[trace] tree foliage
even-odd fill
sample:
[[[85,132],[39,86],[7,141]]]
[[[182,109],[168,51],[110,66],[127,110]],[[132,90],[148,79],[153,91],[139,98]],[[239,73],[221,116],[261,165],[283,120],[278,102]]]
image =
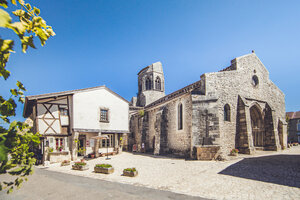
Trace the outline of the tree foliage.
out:
[[[19,81],[16,82],[16,88],[10,89],[10,97],[6,98],[0,95],[0,120],[7,124],[8,129],[0,125],[0,175],[6,174],[16,176],[16,178],[12,181],[5,181],[0,177],[0,190],[7,190],[7,193],[12,192],[15,187],[19,187],[24,180],[27,180],[26,176],[30,175],[33,171],[33,165],[35,162],[34,153],[29,149],[40,143],[38,134],[31,133],[30,128],[26,123],[14,121],[10,123],[10,117],[15,116],[17,104],[16,101],[24,103],[24,97],[23,92],[26,90],[23,84]],[[42,46],[44,45],[48,38],[55,35],[52,29],[52,27],[47,25],[45,20],[40,15],[40,11],[38,8],[34,7],[22,0],[0,0],[0,24],[0,28],[12,31],[19,37],[21,44],[22,51],[26,54],[28,47],[35,48],[34,42],[34,38],[38,37]],[[0,76],[4,81],[8,79],[11,73],[6,68],[10,55],[14,52],[13,49],[15,41],[8,39],[2,39],[0,35]],[[12,14],[18,20],[14,23],[11,15],[6,11],[9,6],[15,6],[17,10],[13,11]]]

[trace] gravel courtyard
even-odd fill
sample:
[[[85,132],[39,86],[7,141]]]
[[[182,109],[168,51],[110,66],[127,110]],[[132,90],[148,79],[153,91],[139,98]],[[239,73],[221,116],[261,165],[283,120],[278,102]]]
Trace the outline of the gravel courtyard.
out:
[[[124,152],[120,155],[112,156],[110,160],[107,160],[103,157],[87,161],[90,169],[86,171],[71,170],[71,166],[62,167],[58,164],[53,164],[45,168],[47,170],[56,171],[81,176],[110,181],[136,185],[190,195],[214,199],[299,199],[300,195],[300,145],[283,151],[275,152],[258,152],[255,156],[241,155],[234,157],[228,161],[187,161],[183,159],[177,159],[160,156],[154,156],[146,154],[135,154]],[[93,173],[93,166],[98,163],[107,163],[112,164],[115,169],[114,173],[109,175]],[[139,173],[137,177],[133,178],[121,176],[123,169],[129,167],[136,167]]]

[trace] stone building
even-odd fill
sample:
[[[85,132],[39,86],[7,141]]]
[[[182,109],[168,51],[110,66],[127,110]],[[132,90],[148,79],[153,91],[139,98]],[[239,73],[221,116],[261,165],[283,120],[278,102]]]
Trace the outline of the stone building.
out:
[[[218,156],[226,157],[233,148],[237,148],[242,153],[251,154],[258,150],[277,150],[285,148],[287,144],[287,125],[285,119],[285,101],[283,92],[269,79],[269,72],[253,51],[253,53],[233,59],[230,66],[218,72],[206,73],[200,76],[200,80],[165,96],[164,77],[162,66],[160,62],[155,63],[142,69],[138,74],[138,96],[132,98],[130,109],[130,123],[129,146],[136,144],[139,150],[157,154],[171,154],[194,159],[212,159]]]
[[[43,161],[58,162],[65,160],[76,160],[78,154],[85,156],[91,153],[98,155],[101,153],[119,153],[122,149],[123,138],[129,131],[128,123],[129,102],[105,86],[100,86],[96,87],[60,92],[29,96],[26,97],[23,115],[24,117],[32,120],[33,132],[39,132],[41,135],[41,143],[40,147],[43,157]]]
[[[300,111],[296,111],[298,112],[287,112],[286,114],[288,118],[288,142],[291,143],[300,143]]]

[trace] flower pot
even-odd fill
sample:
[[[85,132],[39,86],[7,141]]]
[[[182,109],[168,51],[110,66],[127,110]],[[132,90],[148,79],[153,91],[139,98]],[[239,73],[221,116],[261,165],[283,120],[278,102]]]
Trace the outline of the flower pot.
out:
[[[97,173],[99,173],[110,174],[114,172],[114,168],[113,167],[107,168],[98,167],[94,167],[94,171]]]
[[[134,177],[138,175],[138,171],[123,171],[123,175],[125,176]]]
[[[237,156],[239,154],[235,152],[231,152],[230,155],[233,156]]]
[[[82,171],[87,170],[89,169],[88,165],[72,165],[72,169],[74,170],[78,170]]]
[[[66,166],[70,165],[70,162],[66,162],[66,163],[63,162],[62,161],[61,166]]]

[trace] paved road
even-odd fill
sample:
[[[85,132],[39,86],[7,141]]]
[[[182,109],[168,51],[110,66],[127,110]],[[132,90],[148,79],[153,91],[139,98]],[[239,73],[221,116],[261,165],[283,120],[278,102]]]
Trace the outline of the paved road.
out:
[[[161,200],[169,199],[192,200],[205,200],[202,198],[194,197],[170,192],[151,189],[143,187],[124,184],[110,182],[89,178],[54,172],[36,168],[35,172],[23,186],[20,190],[15,190],[12,194],[8,195],[6,193],[0,192],[0,200],[51,200],[71,199],[73,200],[78,199],[82,200],[87,199],[91,199],[95,200],[102,199],[106,199],[113,200],[111,199],[134,200],[141,199],[146,200],[150,199]]]

